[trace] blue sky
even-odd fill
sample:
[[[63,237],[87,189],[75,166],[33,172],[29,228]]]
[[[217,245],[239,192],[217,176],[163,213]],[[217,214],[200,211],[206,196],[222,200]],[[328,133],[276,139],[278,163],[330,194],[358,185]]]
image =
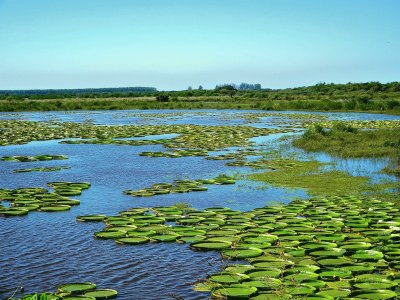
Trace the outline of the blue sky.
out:
[[[261,83],[263,87],[277,88],[310,85],[319,82],[349,82],[376,81],[387,82],[400,80],[400,1],[394,0],[178,0],[0,0],[0,89],[67,88],[135,86],[153,86],[162,90],[185,89],[189,86],[196,87],[200,84],[207,88],[226,82],[239,82]]]

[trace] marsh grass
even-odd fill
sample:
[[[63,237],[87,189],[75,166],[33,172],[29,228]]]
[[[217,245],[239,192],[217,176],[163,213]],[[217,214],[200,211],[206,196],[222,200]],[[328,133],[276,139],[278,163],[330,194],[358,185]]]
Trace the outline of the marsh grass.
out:
[[[289,168],[279,168],[274,171],[270,171],[249,175],[249,178],[257,181],[261,181],[273,185],[293,189],[299,188],[304,189],[311,195],[336,195],[345,194],[350,191],[358,194],[370,190],[369,185],[369,178],[358,176],[351,176],[350,174],[343,172],[334,170],[326,171],[321,171],[321,168],[327,165],[316,161],[304,161],[291,160],[289,161],[293,167]]]
[[[213,96],[187,97],[173,97],[167,102],[156,101],[156,97],[136,97],[114,98],[68,98],[37,100],[26,99],[14,100],[0,100],[0,111],[7,111],[11,112],[22,111],[60,111],[83,110],[115,110],[138,109],[236,109],[269,110],[289,110],[312,111],[347,111],[374,112],[396,114],[400,114],[400,105],[392,105],[393,101],[400,103],[398,100],[380,99],[370,100],[366,103],[358,102],[353,99],[346,100],[340,99],[313,99],[298,97],[288,100],[281,98],[277,99],[261,97],[249,97],[247,94],[235,97]]]
[[[346,158],[359,158],[363,157],[368,158],[391,157],[394,167],[387,167],[382,170],[385,173],[398,176],[400,175],[400,130],[395,128],[391,129],[385,128],[370,130],[360,130],[344,123],[338,123],[331,129],[326,129],[317,124],[309,128],[300,138],[293,141],[293,145],[306,151],[315,152],[326,152],[331,155]]]
[[[342,123],[340,123],[330,130],[322,128],[318,125],[316,125],[307,130],[299,139],[293,141],[294,146],[313,152],[319,151],[323,151],[335,156],[344,157],[383,157],[387,156],[392,157],[400,157],[400,129],[394,129],[359,130]]]

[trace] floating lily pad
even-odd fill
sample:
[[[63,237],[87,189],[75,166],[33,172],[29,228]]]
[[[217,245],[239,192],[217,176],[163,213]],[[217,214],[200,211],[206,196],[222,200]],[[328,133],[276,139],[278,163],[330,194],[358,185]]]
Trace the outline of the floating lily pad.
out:
[[[260,256],[264,253],[263,252],[261,249],[257,248],[253,248],[249,247],[250,248],[242,248],[227,249],[222,252],[223,255],[232,259],[239,259],[256,257]]]
[[[190,246],[190,247],[195,249],[202,250],[219,250],[228,248],[232,245],[231,244],[230,242],[213,242],[199,241],[201,242],[193,243]]]
[[[149,238],[143,237],[129,237],[127,238],[120,238],[116,240],[117,243],[133,245],[141,244],[149,242]]]
[[[96,289],[96,284],[95,284],[88,282],[83,282],[81,283],[71,283],[58,286],[58,291],[61,292],[74,294],[78,293],[82,293],[87,291],[91,291],[95,289]]]
[[[213,296],[218,298],[225,297],[228,299],[247,299],[253,295],[255,295],[257,291],[257,288],[249,286],[243,285],[237,285],[233,286],[219,288],[216,288],[212,293]]]
[[[84,295],[85,296],[93,297],[97,299],[110,299],[116,297],[118,293],[116,290],[108,289],[96,289],[98,290],[86,292]]]

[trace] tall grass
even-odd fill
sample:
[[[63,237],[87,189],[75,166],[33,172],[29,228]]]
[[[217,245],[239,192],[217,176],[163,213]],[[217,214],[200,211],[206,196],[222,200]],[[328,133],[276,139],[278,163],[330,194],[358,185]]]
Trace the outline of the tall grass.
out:
[[[162,102],[156,101],[155,97],[113,98],[103,98],[85,99],[87,98],[36,100],[0,100],[0,111],[6,112],[27,111],[58,111],[81,110],[113,110],[136,109],[243,109],[266,110],[297,110],[320,111],[345,111],[378,112],[385,113],[400,114],[400,105],[394,105],[392,100],[371,100],[365,103],[360,101],[350,100],[273,100],[261,98],[233,97],[234,98],[222,96],[218,97],[173,97],[167,102]]]

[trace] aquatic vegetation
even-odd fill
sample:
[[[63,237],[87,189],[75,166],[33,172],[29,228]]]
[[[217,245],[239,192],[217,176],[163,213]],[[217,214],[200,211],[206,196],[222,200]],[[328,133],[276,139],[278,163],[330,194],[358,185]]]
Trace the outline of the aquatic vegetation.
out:
[[[68,157],[64,155],[57,155],[43,154],[45,155],[27,156],[5,156],[1,158],[1,160],[6,161],[26,162],[44,161],[57,160],[63,160],[68,159]]]
[[[397,288],[400,275],[400,255],[397,250],[399,246],[398,231],[400,224],[400,212],[394,203],[356,196],[322,196],[304,200],[296,200],[287,205],[267,206],[244,212],[219,207],[202,210],[189,209],[185,213],[176,206],[145,208],[133,208],[122,212],[118,215],[99,218],[106,225],[103,230],[94,234],[96,238],[114,239],[117,244],[129,246],[146,243],[169,242],[188,243],[191,249],[198,251],[220,251],[224,258],[232,260],[247,260],[247,264],[228,265],[223,271],[209,276],[194,288],[200,291],[207,291],[217,298],[281,299],[285,295],[290,298],[329,299],[340,297],[350,297],[358,299],[394,299],[398,292]]]
[[[250,156],[254,156],[262,154],[257,150],[253,148],[245,148],[243,149],[239,149],[235,151],[226,153],[227,154],[222,154],[214,156],[209,156],[205,158],[208,160],[231,160],[235,159],[238,160],[242,160],[246,158],[244,157]]]
[[[269,167],[274,171],[268,171],[261,173],[251,174],[247,177],[253,180],[264,182],[276,186],[291,188],[298,188],[305,189],[310,195],[326,195],[345,194],[349,191],[353,191],[360,194],[367,192],[389,188],[384,185],[376,184],[371,184],[369,178],[360,176],[352,176],[348,173],[334,170],[320,170],[327,165],[316,161],[302,161],[287,159],[273,160],[269,162]]]
[[[89,183],[56,182],[55,182],[51,182],[47,184],[54,189],[54,193],[44,188],[21,188],[12,190],[6,189],[0,189],[0,202],[10,202],[10,207],[5,207],[0,205],[0,216],[4,217],[23,216],[32,211],[47,212],[57,212],[70,210],[72,206],[80,204],[80,201],[75,199],[70,199],[68,196],[80,195],[83,190],[90,187]]]
[[[259,128],[248,126],[210,126],[188,125],[171,125],[115,126],[99,126],[83,123],[52,123],[6,120],[0,120],[0,146],[23,144],[33,141],[73,138],[85,139],[83,140],[66,140],[61,143],[82,144],[106,144],[129,145],[141,145],[142,142],[131,140],[118,140],[118,138],[123,138],[142,137],[151,135],[172,134],[180,134],[177,137],[165,140],[155,140],[152,142],[143,142],[154,144],[163,144],[165,148],[176,149],[183,151],[199,151],[199,155],[204,155],[204,150],[212,151],[232,147],[236,147],[251,146],[253,143],[249,141],[250,138],[267,135],[272,133],[292,131],[288,129],[275,129]]]
[[[172,183],[158,183],[154,184],[150,187],[139,190],[125,190],[123,194],[130,195],[136,197],[148,197],[158,195],[174,193],[182,193],[203,191],[207,191],[208,188],[204,185],[211,184],[221,185],[224,184],[235,184],[234,177],[223,174],[221,174],[217,177],[212,179],[184,180],[176,180]]]
[[[400,128],[400,121],[398,120],[363,120],[341,121],[335,121],[332,120],[328,121],[319,121],[317,124],[324,128],[334,128],[340,126],[344,124],[353,128],[364,129],[387,129]],[[316,124],[312,124],[313,127]]]
[[[98,289],[96,284],[88,282],[82,282],[80,283],[71,283],[60,285],[55,293],[51,292],[44,292],[29,294],[24,295],[19,298],[8,298],[8,300],[72,300],[85,300],[108,299],[115,298],[118,293],[116,290],[110,289]]]
[[[392,157],[400,157],[400,129],[394,129],[359,130],[350,123],[346,122],[336,123],[332,129],[327,129],[321,125],[316,125],[308,129],[300,138],[293,141],[294,146],[299,147],[307,151],[323,151],[335,156],[344,157],[381,157],[385,156]]]
[[[35,172],[50,172],[63,170],[72,168],[68,166],[57,166],[55,167],[42,167],[23,169],[16,169],[12,172],[17,173]]]
[[[162,157],[175,158],[193,156],[207,156],[208,152],[204,150],[179,149],[168,152],[160,152],[162,151],[154,152],[143,152],[139,153],[140,156],[153,157]]]
[[[389,126],[385,121],[380,123],[371,121],[362,123],[348,122],[337,122],[333,124],[331,130],[324,127],[327,124],[318,124],[311,127],[298,139],[293,141],[293,145],[310,152],[323,151],[335,156],[342,157],[391,157],[393,166],[385,167],[382,172],[392,175],[400,176],[400,123],[391,122]],[[363,126],[374,128],[379,128],[371,130],[358,130],[358,128],[364,128]],[[373,126],[365,124],[373,124]]]

